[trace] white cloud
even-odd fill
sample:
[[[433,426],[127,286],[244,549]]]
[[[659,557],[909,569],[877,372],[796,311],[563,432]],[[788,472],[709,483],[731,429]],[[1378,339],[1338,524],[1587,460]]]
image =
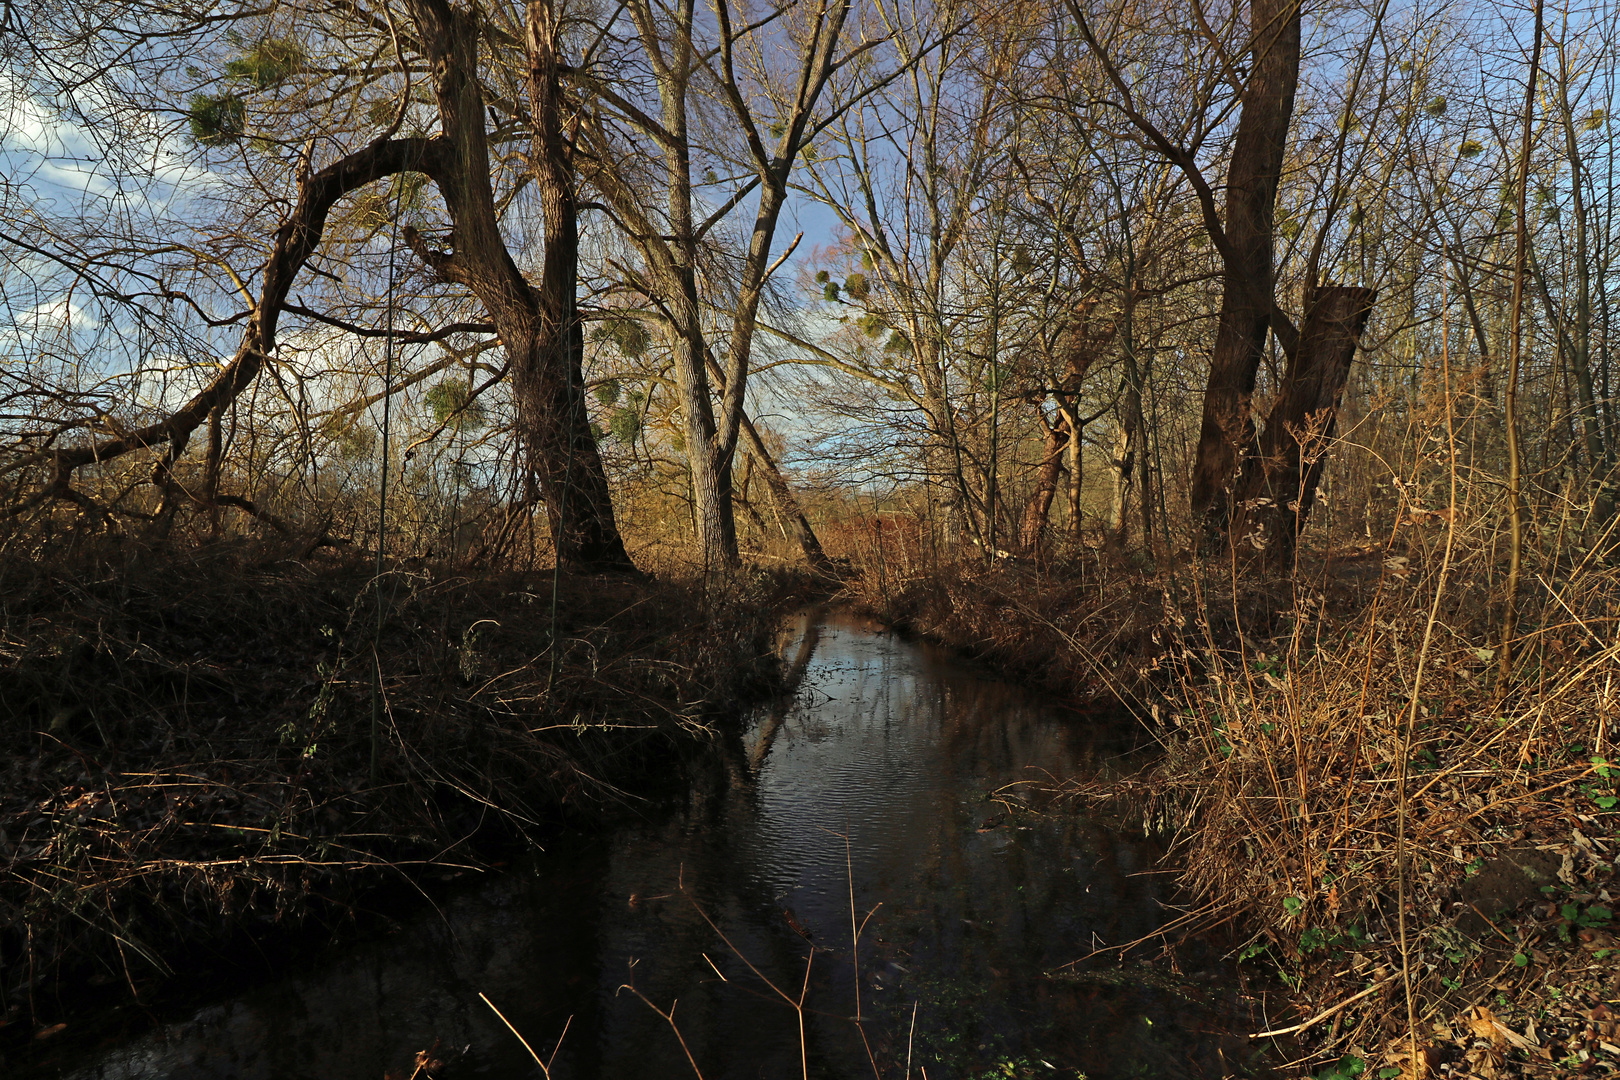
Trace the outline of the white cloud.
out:
[[[114,134],[117,143],[55,112],[15,80],[0,81],[0,172],[13,204],[40,216],[94,215],[115,202],[124,213],[135,213],[158,225],[168,220],[180,224],[195,198],[222,179],[197,163],[177,136],[150,122],[125,123]]]

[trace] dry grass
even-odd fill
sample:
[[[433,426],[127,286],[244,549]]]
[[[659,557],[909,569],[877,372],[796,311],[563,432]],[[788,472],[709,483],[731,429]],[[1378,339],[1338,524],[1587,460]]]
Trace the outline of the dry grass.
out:
[[[770,637],[782,583],[756,576],[709,594],[697,585],[563,577],[554,611],[551,574],[455,575],[421,564],[391,566],[375,589],[370,561],[342,554],[295,558],[297,552],[238,542],[167,555],[113,545],[64,565],[11,565],[0,580],[0,724],[8,752],[0,756],[0,941],[11,1008],[35,1009],[43,1024],[62,979],[125,984],[137,992],[229,935],[342,915],[365,890],[474,866],[562,814],[599,814],[631,800],[623,789],[671,781],[713,736],[710,722],[773,678]]]
[[[846,599],[907,631],[920,634],[1068,698],[1130,697],[1161,675],[1168,655],[1164,633],[1169,593],[1163,581],[1127,560],[1092,551],[1044,564],[1029,560],[948,559],[937,557],[925,530],[913,518],[887,515],[879,519],[852,519],[824,531],[823,540],[830,554],[850,567],[842,586]]]
[[[1178,827],[1182,883],[1201,912],[1188,929],[1234,919],[1254,933],[1240,956],[1272,968],[1294,987],[1301,1021],[1373,985],[1379,989],[1303,1033],[1302,1062],[1320,1064],[1346,1054],[1375,1068],[1457,1075],[1566,1075],[1614,1039],[1603,1014],[1585,1015],[1615,994],[1616,984],[1585,971],[1609,945],[1616,783],[1608,768],[1620,576],[1589,559],[1526,594],[1511,677],[1498,672],[1493,612],[1485,600],[1492,551],[1483,534],[1459,537],[1455,578],[1436,599],[1443,551],[1430,529],[1372,568],[1362,601],[1336,615],[1323,587],[1296,589],[1280,634],[1238,642],[1187,642],[1180,690],[1167,696],[1167,754],[1135,792],[1154,818]],[[1525,1019],[1561,999],[1581,1014],[1577,1031],[1525,1035]],[[1481,1008],[1515,1023],[1521,1046],[1479,1019]],[[1528,886],[1517,864],[1528,860],[1557,871]],[[1424,1068],[1410,1065],[1414,1040]],[[1543,991],[1563,983],[1562,998]]]
[[[1459,519],[1445,580],[1447,515],[1409,511],[1388,543],[1315,559],[1273,578],[1183,561],[1156,576],[1096,552],[1045,567],[1012,561],[902,566],[881,527],[851,530],[852,592],[864,605],[1068,696],[1127,695],[1156,726],[1164,752],[1144,774],[1073,787],[1069,795],[1176,834],[1175,857],[1189,912],[1160,939],[1239,928],[1241,969],[1280,984],[1294,1005],[1277,1046],[1292,1075],[1364,1075],[1553,1076],[1620,1071],[1620,1026],[1610,1012],[1620,994],[1613,952],[1613,861],[1620,831],[1620,765],[1614,771],[1620,573],[1578,546],[1577,531],[1547,535],[1532,586],[1523,591],[1512,676],[1499,674],[1496,554],[1488,521]],[[1520,864],[1549,873],[1531,881]]]

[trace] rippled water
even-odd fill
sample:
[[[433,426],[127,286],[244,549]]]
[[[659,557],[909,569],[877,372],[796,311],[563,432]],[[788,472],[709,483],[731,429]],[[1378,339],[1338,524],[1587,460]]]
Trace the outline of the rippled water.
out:
[[[688,1050],[704,1078],[904,1076],[950,1077],[1220,1075],[1223,1035],[1204,993],[1118,967],[1065,978],[1061,967],[1101,945],[1140,938],[1166,920],[1156,846],[1068,813],[1026,811],[1037,781],[1091,773],[1135,738],[1127,721],[1072,713],[848,614],[812,611],[796,620],[783,651],[799,682],[793,699],[761,713],[726,753],[726,780],[695,789],[691,800],[598,835],[565,837],[492,885],[454,897],[387,938],[334,953],[329,963],[217,1004],[123,1044],[91,1051],[62,1044],[60,1074],[89,1078],[312,1078],[411,1076],[414,1052],[437,1044],[448,1076],[539,1076],[530,1055],[478,995],[485,994],[545,1058],[557,1079],[693,1077]]]

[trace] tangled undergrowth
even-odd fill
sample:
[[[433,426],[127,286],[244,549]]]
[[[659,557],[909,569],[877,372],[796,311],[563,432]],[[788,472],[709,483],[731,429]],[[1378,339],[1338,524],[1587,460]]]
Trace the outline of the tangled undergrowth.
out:
[[[1165,634],[1168,594],[1159,578],[1121,560],[1090,551],[1048,564],[1022,560],[986,564],[980,560],[942,561],[917,557],[925,553],[889,551],[879,560],[878,528],[845,528],[855,539],[833,548],[852,565],[843,583],[846,598],[895,626],[958,650],[992,667],[1069,698],[1131,698],[1165,675],[1171,637]]]
[[[1134,701],[1164,750],[1146,772],[1071,786],[1068,797],[1175,836],[1173,858],[1188,910],[1137,949],[1238,928],[1238,969],[1282,990],[1291,1007],[1267,1028],[1284,1075],[1321,1077],[1541,1077],[1620,1074],[1620,973],[1614,861],[1620,842],[1620,754],[1615,747],[1620,573],[1585,550],[1552,559],[1521,593],[1511,672],[1501,672],[1499,582],[1488,537],[1458,535],[1443,584],[1445,523],[1415,517],[1394,541],[1320,560],[1271,580],[1189,560],[1152,577],[1091,553],[1066,564],[975,563],[913,578],[865,564],[852,593],[924,633],[1075,697],[1122,693]]]
[[[1437,544],[1414,543],[1405,555],[1389,557],[1353,616],[1335,616],[1320,589],[1298,588],[1282,635],[1182,650],[1185,678],[1165,701],[1166,755],[1133,792],[1152,819],[1178,830],[1182,884],[1198,906],[1185,925],[1190,930],[1235,918],[1254,932],[1238,958],[1271,971],[1294,991],[1297,1020],[1274,1025],[1297,1039],[1299,1064],[1317,1067],[1319,1076],[1564,1076],[1620,1072],[1620,1035],[1610,1011],[1620,990],[1613,954],[1613,862],[1620,833],[1620,766],[1611,765],[1620,579],[1592,563],[1570,567],[1527,598],[1510,673],[1503,674],[1485,593],[1487,548],[1464,552],[1454,580],[1433,604],[1442,560]]]
[[[0,632],[0,791],[0,938],[7,1025],[49,1033],[86,984],[127,987],[138,998],[180,967],[228,953],[227,945],[309,919],[340,920],[379,886],[404,889],[481,864],[563,814],[598,814],[636,800],[624,792],[678,780],[683,761],[711,738],[713,718],[771,684],[771,633],[783,583],[756,576],[719,595],[695,586],[603,577],[575,578],[547,573],[464,576],[424,564],[392,565],[378,582],[371,562],[351,554],[308,557],[243,542],[178,554],[113,550],[66,565],[7,566]]]

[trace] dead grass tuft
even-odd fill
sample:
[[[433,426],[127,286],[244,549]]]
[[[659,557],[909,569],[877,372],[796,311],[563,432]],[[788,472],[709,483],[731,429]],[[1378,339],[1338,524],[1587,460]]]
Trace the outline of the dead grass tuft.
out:
[[[1421,535],[1403,553],[1320,577],[1318,587],[1297,589],[1278,634],[1231,643],[1205,631],[1202,646],[1182,645],[1183,680],[1164,700],[1166,753],[1133,792],[1152,818],[1176,827],[1182,883],[1200,912],[1187,931],[1235,919],[1252,934],[1238,956],[1289,984],[1302,1022],[1360,994],[1361,998],[1296,1035],[1301,1066],[1345,1059],[1394,1075],[1564,1075],[1600,1054],[1620,1068],[1603,1023],[1585,1016],[1620,990],[1608,963],[1619,773],[1609,768],[1620,575],[1591,563],[1568,566],[1526,597],[1512,678],[1500,677],[1486,588],[1491,569],[1488,544],[1460,542],[1456,581],[1434,605],[1441,552]],[[1359,576],[1366,599],[1335,613],[1325,582],[1355,589]],[[1518,1037],[1478,1035],[1480,1009],[1516,1028]],[[1549,1008],[1580,1014],[1578,1024],[1530,1031]],[[1411,1063],[1408,984],[1422,1066]]]

